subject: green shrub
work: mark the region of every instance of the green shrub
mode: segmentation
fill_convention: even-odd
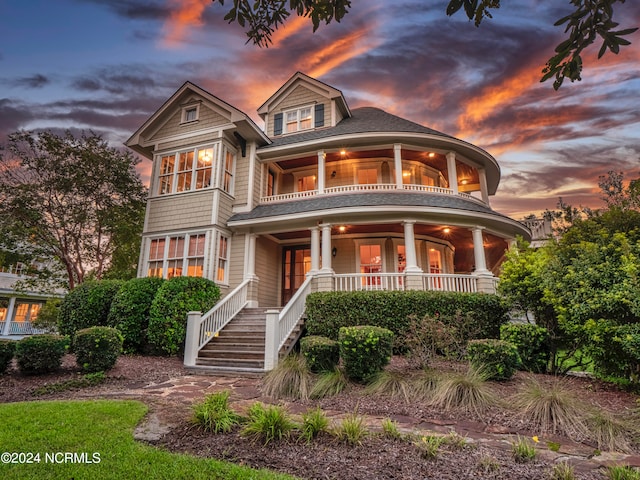
[[[408,330],[411,315],[422,319],[427,315],[436,318],[442,318],[445,323],[455,318],[459,311],[463,316],[469,314],[478,333],[472,338],[499,338],[499,327],[508,320],[507,315],[508,308],[497,295],[477,293],[442,292],[428,291],[357,291],[353,292],[316,292],[307,296],[306,307],[307,320],[305,324],[309,335],[318,335],[337,340],[340,327],[346,326],[372,325],[390,329],[399,339]]]
[[[322,336],[308,336],[301,339],[300,344],[300,352],[304,357],[310,370],[316,373],[327,371],[332,371],[339,364],[339,347],[338,342]]]
[[[500,333],[501,340],[507,341],[515,345],[518,351],[522,364],[521,368],[528,371],[536,373],[544,373],[546,372],[551,352],[550,347],[550,335],[546,328],[531,324],[516,324],[510,323],[501,326]]]
[[[27,375],[47,373],[55,371],[60,368],[63,356],[67,350],[69,341],[67,337],[57,335],[43,334],[26,337],[17,342],[16,346],[15,355],[19,369],[22,373]]]
[[[516,346],[508,342],[494,339],[484,339],[480,340],[473,340],[468,343],[467,354],[472,365],[484,371],[488,379],[501,380],[506,380],[512,377],[521,364]]]
[[[596,321],[588,321],[585,325],[585,332],[589,338],[584,350],[593,359],[593,367],[597,374],[605,376],[612,376],[629,380],[636,383],[640,381],[640,323],[617,325],[613,321],[602,319]]]
[[[309,443],[321,433],[328,431],[329,421],[324,412],[318,407],[314,409],[311,409],[302,414],[302,422],[300,434],[302,439]]]
[[[9,366],[15,354],[16,342],[12,340],[0,340],[0,374],[5,373]]]
[[[164,279],[156,277],[143,277],[129,280],[121,286],[112,301],[108,316],[108,324],[118,329],[123,337],[123,350],[128,353],[150,353],[147,337],[147,332],[151,305],[160,286],[164,283]]]
[[[175,354],[183,352],[186,333],[187,314],[191,311],[200,311],[204,313],[211,309],[216,303],[220,296],[220,290],[214,282],[204,278],[196,277],[173,277],[162,284],[158,290],[150,308],[149,326],[147,332],[148,341],[154,349],[170,354]]]
[[[249,409],[249,419],[245,428],[243,429],[242,434],[254,440],[262,440],[265,446],[273,441],[278,441],[289,438],[296,425],[290,418],[283,406],[272,405],[266,406],[256,401]]]
[[[343,362],[345,371],[348,377],[356,381],[367,381],[386,366],[391,359],[394,335],[390,330],[379,327],[364,325],[366,326],[342,327],[339,332],[339,340],[340,356]]]
[[[115,328],[98,326],[80,330],[77,331],[73,341],[73,346],[76,357],[77,364],[86,372],[96,372],[109,370],[114,366],[122,350],[123,341],[122,336]]]
[[[88,281],[81,284],[68,293],[62,301],[58,318],[58,330],[61,335],[73,336],[77,330],[94,326],[109,326],[108,317],[112,299],[124,282],[120,280],[104,280],[100,281]]]

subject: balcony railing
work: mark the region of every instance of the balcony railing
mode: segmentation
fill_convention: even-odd
[[[418,192],[443,195],[453,195],[485,205],[482,200],[464,192],[455,192],[451,189],[440,187],[424,185],[408,184],[403,184],[400,188],[395,184],[358,184],[356,185],[348,185],[325,188],[323,194],[316,190],[302,191],[261,197],[260,202],[266,204],[291,201],[325,195],[347,194],[365,192],[379,192],[402,191]]]

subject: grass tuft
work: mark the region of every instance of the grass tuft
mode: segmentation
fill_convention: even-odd
[[[303,422],[301,428],[301,436],[308,444],[321,433],[327,431],[329,425],[329,421],[324,412],[318,407],[302,414],[302,418]]]
[[[512,443],[512,452],[514,460],[519,463],[525,463],[529,461],[534,459],[536,455],[535,447],[531,444],[530,444],[528,439],[523,437],[518,436],[517,440]]]
[[[310,392],[310,397],[314,399],[323,398],[339,394],[341,392],[346,388],[349,382],[344,372],[340,368],[336,367],[333,371],[323,372],[318,376],[316,381],[313,385]]]
[[[492,392],[490,387],[486,381],[486,375],[481,371],[470,366],[466,372],[458,373],[453,373],[444,375],[437,385],[430,403],[431,405],[446,411],[457,409],[461,409],[469,411],[473,411],[476,415],[481,416],[490,407],[498,404],[498,400]]]
[[[398,424],[394,421],[389,418],[382,419],[381,425],[384,438],[395,439],[401,439],[402,435],[398,428]]]
[[[588,434],[583,419],[582,413],[584,409],[581,403],[565,386],[561,380],[556,379],[550,386],[545,386],[534,380],[529,380],[513,398],[513,405],[519,410],[521,415],[532,422],[536,431],[543,433],[562,434],[574,439],[582,439]]]
[[[363,440],[369,433],[362,417],[356,413],[352,413],[344,418],[336,430],[336,434],[339,440],[353,446],[361,444]]]
[[[621,465],[617,466],[613,466],[607,467],[606,474],[606,478],[609,480],[640,480],[640,472],[636,469],[626,465]]]
[[[249,409],[249,419],[247,424],[242,431],[242,435],[246,436],[255,440],[261,440],[266,446],[273,441],[278,441],[289,438],[296,425],[291,419],[283,407],[272,405],[266,406],[256,401]]]
[[[591,437],[597,444],[598,449],[602,450],[615,451],[630,453],[632,449],[630,439],[634,433],[633,428],[630,422],[623,421],[608,411],[599,409],[593,411],[587,415],[585,421]]]
[[[262,386],[263,392],[266,396],[278,399],[283,398],[300,399],[305,400],[309,398],[312,375],[303,356],[298,354],[290,354],[285,358],[272,370],[265,375]]]
[[[376,374],[365,390],[367,394],[388,396],[393,399],[401,399],[408,403],[411,397],[411,383],[407,380],[407,376],[402,372],[385,370]]]
[[[207,431],[214,433],[227,433],[240,423],[240,416],[233,412],[228,405],[228,400],[230,395],[229,391],[223,391],[208,395],[202,403],[194,405],[193,409],[192,422]]]
[[[432,398],[435,391],[442,376],[431,370],[425,368],[422,372],[413,378],[410,385],[412,398],[417,401],[426,402]]]
[[[556,464],[552,468],[550,476],[550,480],[575,480],[574,468],[566,462],[561,462]]]
[[[440,447],[445,441],[444,437],[440,436],[432,435],[424,435],[414,442],[414,444],[418,449],[422,458],[429,460],[433,460],[437,458],[439,451]]]

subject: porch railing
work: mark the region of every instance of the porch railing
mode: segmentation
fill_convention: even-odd
[[[304,314],[306,306],[306,298],[311,292],[311,288],[314,278],[310,275],[306,279],[283,309],[282,311],[272,310],[267,311],[265,341],[265,370],[271,370],[277,365],[278,357],[280,351],[287,341],[301,318]]]
[[[482,200],[464,192],[455,192],[451,189],[447,188],[426,185],[410,184],[404,184],[400,187],[395,184],[356,184],[331,187],[326,187],[322,195],[317,190],[301,191],[261,197],[260,203],[265,204],[296,200],[323,195],[364,192],[381,191],[408,191],[430,193],[442,195],[453,195],[482,204],[485,204]]]
[[[335,274],[335,291],[350,291],[365,290],[369,291],[386,290],[404,290],[405,277],[405,273],[354,273],[350,274]]]
[[[251,280],[245,280],[207,313],[202,316],[200,325],[198,351],[214,336],[236,315],[248,304],[248,291]]]
[[[466,274],[456,274],[426,273],[421,275],[423,275],[424,289],[427,290],[448,291],[457,292],[467,292],[472,293],[477,292],[477,276]]]
[[[12,321],[9,325],[8,335],[29,335],[46,333],[46,329],[40,329],[33,326],[31,322],[27,321]],[[0,322],[0,334],[2,333],[5,326],[6,326],[6,322]]]

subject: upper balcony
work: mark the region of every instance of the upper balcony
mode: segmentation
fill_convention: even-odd
[[[345,148],[333,151],[320,150],[312,154],[267,161],[266,178],[263,186],[260,204],[287,202],[327,195],[354,194],[365,192],[407,192],[456,196],[489,207],[489,193],[484,169],[467,164],[452,151],[444,152],[398,144],[385,147],[350,149]]]

